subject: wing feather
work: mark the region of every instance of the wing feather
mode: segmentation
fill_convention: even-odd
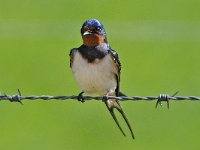
[[[79,50],[77,48],[73,48],[73,50],[72,48],[69,55],[70,57],[70,66],[71,68],[74,60],[74,57],[75,53]]]
[[[119,90],[120,76],[121,66],[121,62],[120,64],[119,58],[117,52],[111,49],[110,51],[109,51],[113,60],[115,64],[117,69],[117,73],[115,74],[117,83],[116,91],[115,89],[116,96],[119,96],[119,92],[120,94]]]

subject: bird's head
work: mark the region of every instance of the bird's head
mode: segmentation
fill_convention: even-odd
[[[84,45],[91,47],[96,46],[102,43],[107,43],[106,34],[104,27],[97,19],[92,19],[85,21],[82,26],[81,29],[81,33],[83,40]]]

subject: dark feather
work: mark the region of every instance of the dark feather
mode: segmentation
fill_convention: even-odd
[[[131,133],[132,138],[135,139],[135,137],[131,126],[129,122],[127,117],[126,116],[119,103],[117,100],[108,100],[106,101],[105,102],[105,103],[110,113],[118,127],[124,136],[126,136],[117,119],[115,115],[114,110],[115,108],[119,111],[126,123]]]
[[[119,60],[119,58],[117,52],[111,49],[109,50],[111,51],[109,51],[112,57],[114,62],[116,65],[118,71],[117,74],[115,74],[117,85],[116,90],[115,88],[115,92],[116,96],[119,96],[120,90],[119,92],[120,86],[119,88],[120,83],[119,85],[120,81],[120,78],[121,64]]]
[[[73,50],[72,48],[69,55],[70,57],[70,67],[72,67],[74,57],[75,53],[79,50],[77,48],[73,48]]]

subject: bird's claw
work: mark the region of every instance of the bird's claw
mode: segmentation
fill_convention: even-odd
[[[108,100],[107,94],[106,96],[105,94],[102,98],[102,101],[105,102]]]
[[[79,101],[83,103],[85,102],[83,95],[84,92],[82,92],[78,94],[78,99],[77,97],[78,101]]]

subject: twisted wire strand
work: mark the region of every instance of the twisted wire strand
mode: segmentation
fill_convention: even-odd
[[[115,99],[121,101],[128,101],[126,100],[137,101],[146,100],[148,101],[157,100],[157,106],[159,103],[160,105],[162,101],[177,100],[175,101],[190,100],[200,100],[200,97],[196,96],[176,96],[177,92],[171,96],[167,94],[161,94],[158,96],[133,96],[129,97],[123,96],[119,97],[113,96],[106,96],[106,98],[111,99]],[[22,100],[70,100],[75,99],[77,100],[81,97],[77,96],[74,95],[70,96],[54,96],[44,95],[38,96],[34,95],[30,96],[22,96],[20,91],[18,89],[18,93],[14,95],[0,94],[0,100],[7,100],[11,102],[22,102]],[[86,100],[104,100],[105,97],[97,96],[82,96],[83,99]]]

